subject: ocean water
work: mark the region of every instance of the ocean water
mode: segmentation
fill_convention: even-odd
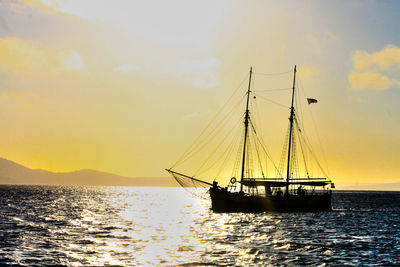
[[[333,194],[333,212],[303,213],[218,214],[210,211],[210,202],[205,193],[203,198],[194,197],[181,188],[33,186],[10,186],[2,185],[0,189],[0,264],[39,265],[149,265],[153,266],[176,265],[268,265],[272,266],[293,265],[341,266],[346,265],[374,265],[381,266],[400,265],[400,192],[360,192],[338,191]]]

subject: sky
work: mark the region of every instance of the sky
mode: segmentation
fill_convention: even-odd
[[[174,0],[166,1],[37,0],[2,0],[0,6],[0,156],[32,168],[38,168],[59,172],[90,168],[132,177],[155,177],[168,176],[164,169],[170,167],[180,156],[246,76],[251,65],[255,72],[266,73],[286,72],[297,65],[299,84],[305,95],[318,99],[318,103],[312,105],[313,120],[318,126],[318,133],[331,178],[337,183],[400,183],[400,37],[398,33],[400,8],[399,1],[221,1],[217,0],[189,1]],[[271,88],[276,84],[255,77],[255,89]],[[286,133],[278,130],[274,135],[278,139]],[[287,76],[288,87],[292,82],[292,76]]]

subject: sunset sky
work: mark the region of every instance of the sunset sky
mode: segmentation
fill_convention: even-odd
[[[297,63],[299,70],[299,84],[307,95],[318,99],[312,110],[324,148],[331,178],[337,183],[400,183],[400,2],[396,1],[179,1],[26,0],[14,1],[3,0],[0,4],[0,156],[32,168],[40,168],[58,172],[89,168],[132,177],[159,177],[168,175],[164,170],[174,163],[246,76],[251,65],[255,72],[270,73],[288,71]],[[288,76],[288,86],[292,81],[292,76]],[[275,135],[284,136],[282,130]]]

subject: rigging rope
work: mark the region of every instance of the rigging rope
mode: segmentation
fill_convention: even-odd
[[[254,137],[254,143],[257,155],[257,158],[260,166],[259,166],[261,171],[262,177],[265,178],[265,176],[262,161],[261,161],[259,149],[256,143],[257,140]],[[255,106],[257,106],[257,103],[254,98],[254,100],[250,106],[251,113],[252,113],[255,115],[251,118],[255,118],[257,119],[259,118],[256,113],[257,109]],[[252,126],[253,134],[256,138],[257,137],[257,134],[255,129],[254,124],[251,120],[250,122]],[[267,170],[267,159],[265,162],[265,173]],[[255,91],[254,87],[253,90]],[[265,155],[264,158],[265,160]]]
[[[326,174],[325,172],[323,168],[322,170],[322,168],[318,161],[318,163],[319,167],[326,177],[330,177],[327,174],[329,174],[329,165],[326,156],[324,148],[322,144],[322,143],[319,132],[312,113],[309,105],[307,105],[308,109],[307,107],[308,112],[310,115],[315,132],[317,136],[319,146],[321,150],[323,159],[325,163],[327,170]],[[300,90],[305,100],[308,97],[305,95],[305,91],[303,86],[302,83],[301,78],[298,82]],[[301,125],[303,130],[303,134],[306,138],[310,145],[311,147],[311,144],[306,133],[304,131],[305,128],[304,125]],[[313,157],[316,159],[315,154]]]
[[[250,122],[258,142],[262,147],[264,151],[265,171],[265,173],[268,173],[268,161],[269,159],[272,163],[276,171],[277,171],[276,174],[280,173],[279,172],[278,168],[277,168],[275,163],[266,148],[266,143],[263,138],[263,135],[258,135],[255,129],[262,129],[262,121],[260,118],[257,98],[255,98],[251,105],[252,113],[256,116],[253,116],[251,121]],[[259,127],[254,126],[257,125],[257,126],[261,125],[261,128]],[[257,151],[258,153],[258,148],[256,145]],[[259,158],[260,162],[262,161]],[[264,177],[264,172],[263,175]]]
[[[287,159],[287,154],[289,139],[290,130],[290,126],[289,127],[288,125],[286,135],[285,137],[282,151],[279,165],[279,169],[278,174],[283,178],[282,172],[283,173],[284,173],[285,163],[287,162],[286,157]],[[289,126],[290,124],[290,122],[289,121]]]
[[[309,171],[308,172],[306,157],[305,152],[303,146],[302,139],[300,137],[300,133],[299,135],[299,141],[302,154],[305,168],[307,178],[310,178]],[[298,122],[297,118],[295,118],[295,126],[296,126],[298,131],[301,132]]]
[[[234,150],[235,146],[236,148],[235,141],[237,142],[237,137],[240,133],[242,131],[238,131],[236,135],[233,138],[231,144],[227,147],[230,148],[226,154],[225,160],[222,162],[221,166],[214,179],[214,181],[216,180],[221,173],[222,171],[225,167],[228,160],[231,156]]]
[[[256,139],[260,144],[261,146],[264,151],[264,152],[271,161],[273,164],[277,172],[280,176],[282,176],[281,173],[270,156],[270,155],[267,150],[263,142],[260,140],[258,135],[256,134],[254,135],[258,138]],[[255,128],[252,122],[252,120],[250,120],[250,124],[252,127],[254,132],[256,133]]]
[[[315,120],[310,108],[308,106],[308,110],[316,133],[319,145],[322,153],[323,159],[325,163],[327,170],[328,175],[329,173],[329,164],[327,160],[326,154],[323,146],[322,143],[319,132],[317,125],[315,122]]]
[[[278,91],[285,91],[292,90],[292,88],[281,88],[279,89],[271,89],[257,90],[257,92],[263,92]]]
[[[238,125],[233,125],[227,134],[223,134],[225,138],[220,141],[216,139],[217,133],[221,129],[226,130],[224,127],[231,122],[230,117],[239,107],[246,95],[243,95],[237,103],[227,108],[227,106],[243,84],[248,75],[245,77],[226,102],[218,111],[214,118],[209,122],[207,126],[193,142],[185,152],[171,168],[183,163],[204,149],[211,141],[217,145],[213,149],[211,156],[206,158],[205,160],[195,172],[194,176],[207,171],[217,165],[221,164],[216,176],[214,176],[214,181],[221,174],[236,146],[237,142],[235,142],[236,138],[230,139],[233,133],[233,137],[239,136],[240,132],[232,130]],[[248,177],[254,177],[252,171],[256,171],[258,176],[260,174],[256,168],[259,166],[252,167],[253,163],[257,164],[254,160],[258,160],[261,173],[265,178],[264,167],[260,155],[262,151],[258,149],[258,143],[266,156],[265,161],[265,168],[267,167],[268,159],[272,162],[278,177],[283,177],[284,166],[286,161],[287,151],[288,145],[291,145],[293,149],[291,156],[290,173],[293,178],[295,174],[299,175],[299,165],[297,157],[296,140],[296,135],[300,144],[301,152],[303,156],[306,173],[309,179],[309,175],[306,156],[306,149],[303,148],[303,140],[305,147],[309,150],[311,155],[318,165],[321,171],[327,176],[321,165],[311,150],[311,144],[305,132],[302,132],[302,120],[298,121],[294,116],[295,122],[292,144],[288,144],[288,132],[285,140],[280,163],[278,169],[267,150],[263,138],[257,134],[253,119],[249,119],[252,131],[249,132],[248,141],[246,147],[246,167],[245,172]],[[274,101],[261,95],[255,93],[255,84],[253,78],[252,87],[252,91],[254,98],[259,97],[276,105],[289,109],[289,107]],[[238,155],[233,167],[232,177],[235,177],[235,173],[239,167],[241,150],[238,148]],[[280,88],[278,89],[273,89],[257,90],[257,93],[262,92],[292,90],[292,88]],[[271,76],[292,73],[292,70],[287,72],[277,73],[254,73],[254,74]],[[299,115],[302,116],[302,108],[299,98],[295,97],[295,106],[299,108]],[[215,156],[217,151],[224,151],[221,156]],[[253,113],[253,103],[250,101],[250,107]],[[243,142],[243,135],[239,143],[239,147]],[[318,139],[321,146],[321,141],[318,134]],[[251,147],[255,145],[255,150]],[[222,120],[218,119],[223,116]],[[220,148],[224,145],[224,148]]]
[[[255,145],[257,156],[260,167],[261,173],[263,178],[265,178],[265,174],[264,174],[262,162],[260,158],[260,155],[259,150],[257,145]],[[257,138],[257,135],[253,125],[252,124],[253,133]]]
[[[236,160],[235,158],[234,168],[233,168],[231,177],[239,177],[240,173],[239,171],[241,159],[242,158],[242,154],[239,148],[237,151]],[[240,140],[239,147],[243,147],[244,139],[244,135],[245,131],[243,126],[242,132],[241,130],[242,134]]]
[[[292,145],[291,164],[291,173],[292,173],[291,177],[299,177],[299,169],[297,153],[297,146],[296,137],[297,135],[293,126],[292,133]]]
[[[265,73],[257,72],[253,72],[253,74],[258,75],[270,76],[281,75],[291,73],[293,73],[293,70],[290,70],[288,71],[276,73]]]
[[[299,133],[303,138],[305,142],[304,142],[310,153],[319,167],[322,172],[325,176],[327,178],[329,177],[322,167],[317,158],[313,152],[311,144],[307,136],[303,134],[303,131],[299,132]]]
[[[192,149],[194,149],[193,147],[196,143],[208,129],[217,118],[219,114],[219,113],[223,111],[225,107],[237,92],[240,88],[249,75],[247,73],[246,75],[241,82],[238,87],[237,87],[229,98],[219,110],[212,120],[210,121],[206,127],[200,134],[192,143],[188,148],[176,162],[176,163],[172,165],[171,169],[182,163],[181,160],[187,156]]]
[[[264,96],[259,95],[257,94],[256,96],[268,101],[275,104],[285,108],[289,109],[289,107],[274,101],[264,97]]]
[[[234,131],[232,130],[237,127],[236,126],[235,123],[228,133],[215,148],[211,154],[212,155],[216,154],[215,153],[228,138]],[[204,165],[205,166],[208,161],[211,160],[211,157],[207,157],[203,163],[197,170],[193,176],[194,177],[199,174],[200,174],[200,172]],[[228,149],[227,149],[224,154],[223,152],[220,157],[213,161],[213,163],[206,169],[210,169],[211,168],[223,157],[230,147],[228,145]],[[204,173],[205,171],[201,172]]]
[[[229,121],[227,119],[229,115],[232,115],[233,111],[234,110],[239,107],[240,103],[243,101],[244,95],[232,108],[225,116],[222,120],[222,123],[218,123],[216,127],[209,132],[205,137],[197,143],[193,145],[192,146],[190,150],[186,150],[188,151],[176,162],[172,168],[183,163],[187,160],[192,156],[193,156],[203,149],[207,144],[205,141],[210,141],[215,137],[217,133],[217,129],[221,128],[226,125]],[[212,135],[213,135],[209,140],[207,139]]]

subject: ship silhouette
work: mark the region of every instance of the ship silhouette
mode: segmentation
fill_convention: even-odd
[[[296,65],[293,71],[293,85],[291,89],[291,100],[288,130],[285,140],[285,145],[282,152],[285,166],[278,173],[278,177],[265,177],[262,167],[263,163],[259,156],[259,151],[266,150],[253,122],[250,110],[251,101],[255,98],[255,94],[252,98],[252,79],[253,71],[250,67],[243,123],[239,123],[243,129],[243,133],[239,148],[237,161],[240,163],[239,174],[238,178],[231,177],[226,187],[221,186],[217,180],[210,182],[205,179],[200,179],[192,175],[188,175],[176,170],[177,164],[166,170],[184,187],[193,187],[200,186],[209,188],[212,210],[216,212],[254,212],[273,211],[277,212],[306,211],[330,211],[333,183],[328,177],[311,177],[304,158],[305,176],[294,175],[299,173],[298,154],[305,156],[305,147],[308,143],[304,139],[304,135],[295,109],[296,87]],[[260,159],[261,175],[256,176],[254,169],[254,158]],[[307,98],[307,104],[318,103],[315,98]],[[252,152],[258,156],[251,156]],[[316,165],[322,169],[321,164]],[[250,137],[256,140],[250,141]],[[191,154],[186,152],[185,156]],[[301,150],[300,154],[297,150]]]

